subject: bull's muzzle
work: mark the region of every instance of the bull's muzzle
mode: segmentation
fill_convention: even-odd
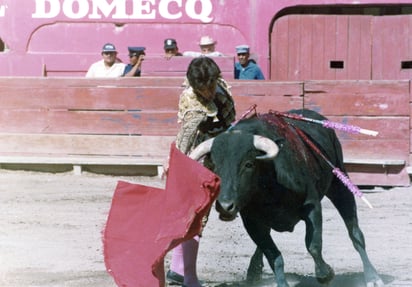
[[[223,221],[232,221],[236,218],[238,211],[234,203],[233,202],[229,202],[221,203],[220,201],[216,201],[216,209],[219,214],[219,219]]]

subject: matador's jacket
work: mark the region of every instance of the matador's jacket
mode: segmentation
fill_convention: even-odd
[[[184,84],[185,88],[181,94],[179,102],[178,121],[181,125],[176,140],[176,145],[179,150],[186,154],[188,154],[200,143],[209,138],[213,137],[226,130],[230,127],[231,123],[235,121],[236,116],[234,102],[231,94],[230,87],[225,80],[219,77],[216,90],[216,95],[213,101],[208,101],[202,97],[196,94],[186,80]]]

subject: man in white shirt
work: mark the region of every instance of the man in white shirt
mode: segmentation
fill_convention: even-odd
[[[103,46],[101,54],[103,59],[99,61],[92,64],[87,72],[86,77],[103,78],[110,78],[121,77],[124,71],[126,65],[120,62],[117,58],[117,52],[115,47],[112,43],[108,43]]]
[[[214,39],[209,36],[204,36],[200,38],[199,44],[201,52],[189,51],[183,52],[183,56],[197,57],[202,56],[214,57],[223,56],[223,54],[217,51],[215,51],[215,47],[217,43]]]

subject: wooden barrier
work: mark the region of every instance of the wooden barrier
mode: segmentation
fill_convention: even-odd
[[[186,74],[187,68],[193,57],[188,57],[184,56],[167,59],[162,56],[146,56],[142,64],[142,77],[151,77],[155,76],[164,77],[184,77]],[[86,75],[87,71],[92,63],[87,63],[84,59],[77,55],[49,55],[43,66],[42,76],[53,77],[60,77],[64,76],[77,77],[83,77]],[[234,57],[228,56],[222,57],[213,57],[214,60],[220,68],[224,78],[229,80],[234,78]],[[71,57],[72,61],[62,60],[61,57]],[[98,61],[98,56],[95,60]]]
[[[80,174],[82,167],[90,165],[128,165],[146,165],[157,166],[160,173],[178,129],[177,118],[178,98],[182,90],[183,77],[153,77],[102,79],[40,77],[36,78],[0,78],[0,164],[20,163],[25,164],[71,164],[76,172]],[[244,81],[230,80],[238,117],[253,104],[257,104],[258,112],[263,113],[272,110],[282,111],[305,107],[321,112],[331,120],[378,131],[378,137],[337,132],[342,143],[346,167],[354,183],[362,185],[409,185],[408,171],[410,150],[410,98],[408,81],[383,81],[379,82],[357,81],[278,82],[268,81]]]
[[[369,185],[372,181],[378,185],[398,185],[407,186],[410,182],[407,167],[409,165],[410,139],[409,85],[409,81],[310,81],[305,83],[304,94],[305,107],[318,111],[333,121],[354,125],[379,132],[377,137],[360,134],[354,134],[338,131],[338,136],[342,144],[345,162],[351,178],[359,185]]]
[[[140,77],[142,78],[94,79],[78,78],[0,78],[0,164],[72,164],[76,173],[80,173],[82,166],[93,165],[158,165],[159,173],[167,157],[170,146],[178,131],[177,118],[178,99],[182,89],[183,77],[159,78]],[[268,107],[275,106],[276,98],[283,98],[283,108],[297,108],[302,106],[300,94],[302,88],[300,83],[273,84],[261,82],[262,86],[253,93],[252,83],[233,82],[234,93],[240,94],[235,99],[239,111],[246,110],[254,103],[253,98],[258,99],[257,104]]]

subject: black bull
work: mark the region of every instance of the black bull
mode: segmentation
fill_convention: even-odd
[[[322,258],[322,224],[321,199],[325,196],[330,199],[343,219],[354,247],[360,255],[363,264],[366,286],[384,286],[383,282],[372,265],[365,250],[365,242],[363,234],[359,227],[354,196],[333,174],[330,164],[344,172],[342,151],[340,143],[334,131],[313,123],[282,118],[273,114],[266,114],[242,121],[229,131],[199,145],[191,155],[195,158],[200,158],[205,155],[215,172],[221,179],[221,188],[216,207],[222,220],[233,220],[239,212],[245,228],[257,247],[248,267],[247,281],[256,281],[261,277],[263,265],[262,252],[276,276],[277,287],[289,286],[285,278],[283,257],[269,234],[271,229],[281,232],[286,231],[293,231],[295,225],[302,219],[306,225],[305,243],[308,251],[314,259],[316,276],[319,282],[328,283],[334,276],[334,271]],[[324,121],[325,118],[314,111],[306,110],[294,110],[289,112]],[[297,134],[297,129],[303,131],[327,159],[329,163]]]

